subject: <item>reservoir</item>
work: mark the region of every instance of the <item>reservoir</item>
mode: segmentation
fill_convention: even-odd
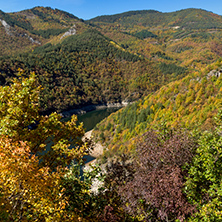
[[[98,123],[107,117],[112,113],[118,110],[120,108],[106,108],[104,109],[91,111],[81,115],[78,115],[78,123],[83,122],[84,126],[85,132],[92,130],[96,125]]]
[[[96,125],[98,123],[107,117],[112,113],[117,111],[120,108],[106,108],[102,109],[99,109],[84,113],[85,114],[81,114],[77,115],[78,118],[77,125],[82,122],[84,126],[85,132],[92,130]],[[69,118],[65,118],[61,121],[68,121],[72,118],[70,117]]]
[[[100,109],[88,112],[83,114],[77,115],[78,119],[77,123],[83,122],[83,127],[84,125],[85,132],[92,130],[96,125],[98,123],[107,117],[112,113],[117,111],[120,108],[107,108],[103,109]],[[96,158],[89,156],[89,155],[84,157],[86,163],[91,161]],[[69,119],[71,118],[66,118],[62,120],[65,121],[71,120]]]
[[[108,116],[112,113],[118,110],[120,108],[105,108],[103,109],[99,109],[82,114],[77,115],[78,118],[77,125],[81,122],[83,122],[84,126],[85,132],[92,130],[96,125],[98,123]],[[48,151],[49,151],[52,144],[52,140],[46,147],[46,150],[41,153],[39,153],[39,155],[43,154]],[[93,157],[88,155],[88,156],[83,157],[87,160],[85,161],[88,162],[96,158]],[[63,118],[62,121],[68,121],[72,118],[70,117],[68,118]],[[72,148],[71,146],[70,148]]]

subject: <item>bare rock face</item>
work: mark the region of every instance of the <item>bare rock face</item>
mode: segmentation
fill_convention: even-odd
[[[93,144],[94,149],[90,151],[89,155],[90,153],[90,157],[91,156],[95,158],[96,158],[102,155],[103,154],[103,150],[105,149],[101,144],[100,142],[95,143],[94,141]],[[89,130],[91,131],[86,132],[83,138],[83,141],[86,140],[86,137],[89,141],[90,139],[93,140],[92,135],[92,131],[94,130]]]
[[[27,34],[25,33],[24,35],[33,43],[41,45],[41,42],[40,42],[36,40],[35,40]]]
[[[13,36],[13,33],[11,31],[11,27],[5,20],[1,20],[0,18],[0,21],[4,27],[7,34],[11,36]]]
[[[220,77],[221,73],[222,73],[222,69],[218,70],[219,71],[215,70],[210,71],[207,75],[207,79],[212,78],[210,77],[216,76],[217,78]]]
[[[19,36],[27,38],[34,44],[37,44],[41,45],[41,42],[38,41],[33,39],[33,38],[26,33],[21,33],[17,32],[17,30],[12,27],[4,20],[1,20],[0,18],[0,21],[4,27],[7,35],[12,36],[12,37],[15,36]]]
[[[68,31],[64,33],[62,37],[59,39],[64,39],[62,38],[69,36],[77,34],[76,33],[76,28],[75,23]]]

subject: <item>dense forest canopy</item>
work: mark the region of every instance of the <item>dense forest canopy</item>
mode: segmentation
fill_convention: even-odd
[[[132,101],[155,90],[165,83],[177,78],[183,77],[188,70],[175,64],[166,64],[162,62],[158,65],[149,59],[138,53],[134,53],[124,48],[120,45],[97,30],[91,28],[81,33],[70,36],[56,44],[48,43],[36,48],[31,53],[18,54],[12,57],[2,57],[0,60],[2,82],[10,82],[10,76],[15,76],[18,69],[22,69],[26,74],[33,70],[37,74],[39,82],[44,88],[41,98],[42,111],[51,111],[55,110],[60,111],[72,108],[77,108],[85,105],[109,103],[118,103],[125,100]],[[168,60],[167,56],[161,58]],[[145,83],[149,80],[149,86]],[[164,70],[162,66],[168,67]]]
[[[85,21],[69,13],[48,7],[36,7],[31,9],[13,13],[0,12],[0,133],[0,221],[102,221],[106,222],[129,221],[203,221],[210,222],[222,220],[221,177],[222,148],[221,139],[222,115],[221,111],[222,97],[222,17],[206,10],[196,9],[186,9],[169,13],[164,13],[153,10],[132,11],[108,16],[101,16]],[[88,105],[107,104],[113,105],[122,103],[129,105],[105,119],[93,129],[93,139],[104,147],[103,155],[96,162],[103,165],[92,167],[90,172],[85,171],[82,175],[83,158],[92,148],[92,140],[81,140],[84,133],[83,124],[77,125],[77,117],[73,116],[69,122],[62,121],[59,112]],[[96,179],[101,182],[100,188],[93,191]]]
[[[132,11],[114,15],[102,16],[97,17],[88,21],[93,22],[115,23],[119,23],[124,26],[128,26],[137,25],[141,24],[146,27],[151,27],[168,26],[170,23],[170,26],[180,26],[187,29],[201,29],[218,28],[222,28],[221,23],[222,17],[207,11],[199,9],[194,9],[190,8],[192,9],[187,9],[169,13],[164,13],[153,10]]]

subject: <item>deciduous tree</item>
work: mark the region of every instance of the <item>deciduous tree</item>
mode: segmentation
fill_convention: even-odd
[[[61,115],[54,113],[48,116],[43,116],[39,114],[39,105],[38,101],[41,88],[36,85],[35,73],[31,73],[30,78],[24,78],[14,79],[10,86],[0,87],[0,183],[0,205],[5,206],[4,211],[4,217],[14,221],[38,220],[36,221],[77,221],[78,216],[70,211],[69,216],[65,210],[68,203],[65,197],[62,195],[64,191],[61,184],[61,179],[67,171],[66,167],[73,159],[80,160],[88,151],[87,144],[80,140],[84,133],[83,125],[76,126],[77,117],[73,116],[71,120],[67,122],[61,121]]]

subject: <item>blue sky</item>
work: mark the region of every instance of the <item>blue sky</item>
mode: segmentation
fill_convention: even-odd
[[[188,8],[199,8],[211,11],[217,14],[222,15],[222,0],[111,0],[113,1],[107,0],[0,0],[0,9],[5,12],[14,12],[32,8],[36,6],[48,6],[53,8],[57,8],[68,12],[73,14],[78,17],[86,20],[100,15],[108,15],[120,13],[132,10],[145,10],[152,9],[157,10],[163,12],[170,12]]]

